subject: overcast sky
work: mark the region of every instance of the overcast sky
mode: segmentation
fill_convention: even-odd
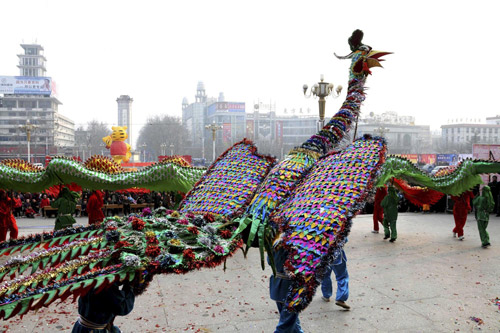
[[[367,83],[369,89],[362,113],[391,111],[416,117],[416,123],[436,129],[450,119],[483,118],[500,114],[497,79],[500,73],[499,1],[289,1],[208,1],[109,1],[2,0],[1,4],[2,16],[2,32],[0,36],[0,75],[19,75],[17,54],[23,52],[18,44],[36,42],[44,46],[48,73],[57,83],[59,98],[62,102],[61,112],[74,120],[77,126],[95,118],[111,125],[117,124],[117,97],[125,93],[133,98],[135,137],[148,116],[159,114],[180,116],[183,96],[193,103],[198,81],[204,81],[207,95],[216,97],[223,91],[227,101],[244,101],[248,112],[257,100],[275,102],[279,113],[285,108],[310,108],[317,113],[317,100],[303,98],[302,85],[315,83],[323,73],[326,81],[347,86],[349,61],[335,59],[333,52],[344,55],[350,52],[347,39],[357,27],[366,33],[363,42],[378,50],[395,52],[385,58],[384,69],[375,68]],[[344,96],[327,100],[327,117],[336,112]]]

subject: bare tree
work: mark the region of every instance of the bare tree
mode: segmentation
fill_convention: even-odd
[[[141,128],[137,142],[137,146],[136,150],[141,152],[146,156],[146,160],[151,161],[155,161],[158,155],[180,155],[185,154],[185,149],[189,144],[186,140],[188,133],[187,129],[183,126],[180,118],[166,115],[161,116],[155,116],[148,118],[147,122],[148,123]]]
[[[80,126],[75,131],[75,145],[77,149],[79,156],[87,158],[93,155],[104,153],[104,155],[107,155],[102,138],[110,135],[112,131],[110,126],[96,120],[92,120],[87,123],[86,127]]]

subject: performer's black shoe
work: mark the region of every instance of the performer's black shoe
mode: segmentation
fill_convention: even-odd
[[[486,248],[492,245],[489,243],[482,245],[483,248]]]
[[[390,242],[394,242],[397,240],[394,238],[392,238],[391,237]]]
[[[389,239],[391,237],[388,236],[386,236],[382,239],[386,240],[384,239]]]

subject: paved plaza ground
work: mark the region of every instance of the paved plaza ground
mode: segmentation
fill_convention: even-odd
[[[476,222],[470,213],[465,229],[465,241],[452,238],[453,217],[449,214],[400,213],[398,224],[398,239],[394,244],[383,240],[383,233],[372,234],[372,215],[361,215],[356,218],[346,248],[350,281],[350,296],[348,302],[352,307],[351,311],[344,311],[333,303],[324,303],[318,292],[309,307],[301,313],[300,318],[305,332],[434,332],[471,331],[500,332],[500,310],[492,301],[500,295],[497,279],[500,275],[500,218],[492,215],[488,229],[492,245],[488,250],[481,248]],[[125,332],[272,332],[279,318],[275,304],[269,299],[268,288],[270,269],[261,270],[258,251],[254,249],[246,260],[239,251],[227,261],[226,273],[221,267],[193,272],[185,275],[156,276],[146,293],[137,298],[133,312],[125,317],[118,317],[115,323]],[[1,323],[0,327],[9,332],[47,332],[70,331],[77,316],[76,304],[69,300],[59,305],[54,304],[49,308]],[[39,218],[34,220],[22,218],[19,223],[21,235],[51,229],[54,220]],[[480,318],[484,323],[479,325],[470,317]],[[86,223],[84,218],[78,222]]]

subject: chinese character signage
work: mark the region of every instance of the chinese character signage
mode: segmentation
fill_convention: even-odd
[[[458,155],[456,154],[437,154],[436,156],[437,164],[442,165],[455,165],[458,160]]]
[[[52,79],[49,77],[33,77],[13,76],[0,76],[0,94],[24,94],[47,95],[51,95],[52,89]]]
[[[244,114],[245,112],[245,103],[243,102],[217,102],[208,106],[208,116],[210,116],[216,113],[233,113]]]

